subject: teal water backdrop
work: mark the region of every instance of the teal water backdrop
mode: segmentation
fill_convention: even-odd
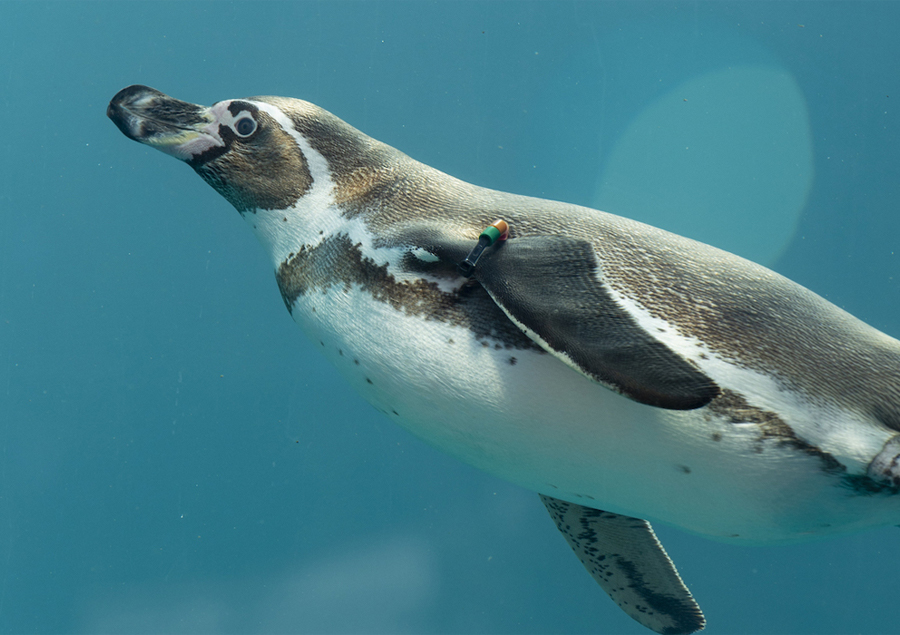
[[[266,93],[307,99],[423,162],[482,186],[598,207],[689,235],[761,261],[893,336],[900,336],[900,110],[899,3],[379,2],[339,3],[0,2],[0,411],[0,633],[646,633],[611,603],[577,562],[536,496],[447,458],[389,422],[349,390],[285,312],[267,259],[237,213],[185,166],[124,138],[104,115],[109,98],[128,84],[143,83],[197,104]],[[900,631],[895,609],[900,530],[889,528],[807,545],[773,548],[732,548],[661,525],[656,529],[708,617],[708,633],[880,633]]]

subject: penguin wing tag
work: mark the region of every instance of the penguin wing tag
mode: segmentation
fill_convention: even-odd
[[[719,393],[719,388],[711,379],[641,327],[610,295],[598,274],[598,265],[593,246],[587,241],[553,235],[553,237],[524,237],[508,240],[502,249],[487,254],[474,276],[503,310],[521,329],[546,350],[583,374],[641,403],[671,409],[691,409],[704,406]]]

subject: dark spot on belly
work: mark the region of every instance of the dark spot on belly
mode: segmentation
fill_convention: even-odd
[[[343,351],[342,349],[338,349],[339,355],[342,356],[343,356]]]
[[[366,380],[368,384],[373,384],[373,381],[368,377],[366,377]]]
[[[511,365],[516,365],[517,361],[518,361],[516,357],[512,356],[508,358],[508,363]]]
[[[393,410],[391,411],[394,415],[399,416],[399,413],[395,410],[391,409]]]
[[[716,442],[720,442],[723,438],[721,433],[717,432],[714,432],[711,436],[712,440]]]
[[[692,470],[691,469],[691,468],[685,465],[676,465],[676,468],[685,474],[690,474]]]
[[[360,366],[360,363],[358,359],[354,359],[354,364],[358,366],[359,364]]]

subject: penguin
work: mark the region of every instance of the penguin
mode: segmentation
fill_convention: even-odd
[[[629,616],[657,633],[692,633],[705,627],[705,617],[651,528],[653,521],[735,544],[785,544],[900,522],[900,343],[776,272],[721,250],[620,216],[571,204],[499,192],[460,181],[371,138],[325,110],[302,100],[272,96],[224,100],[205,108],[137,84],[117,93],[106,113],[126,136],[184,161],[239,211],[269,254],[280,293],[291,316],[356,390],[387,416],[437,448],[490,473],[534,491],[588,572]]]

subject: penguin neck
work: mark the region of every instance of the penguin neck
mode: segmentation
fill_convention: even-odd
[[[242,214],[276,268],[298,251],[312,249],[328,238],[340,233],[347,233],[348,220],[331,200],[321,197],[312,198],[308,195],[298,200],[291,208],[277,210],[259,209]]]

